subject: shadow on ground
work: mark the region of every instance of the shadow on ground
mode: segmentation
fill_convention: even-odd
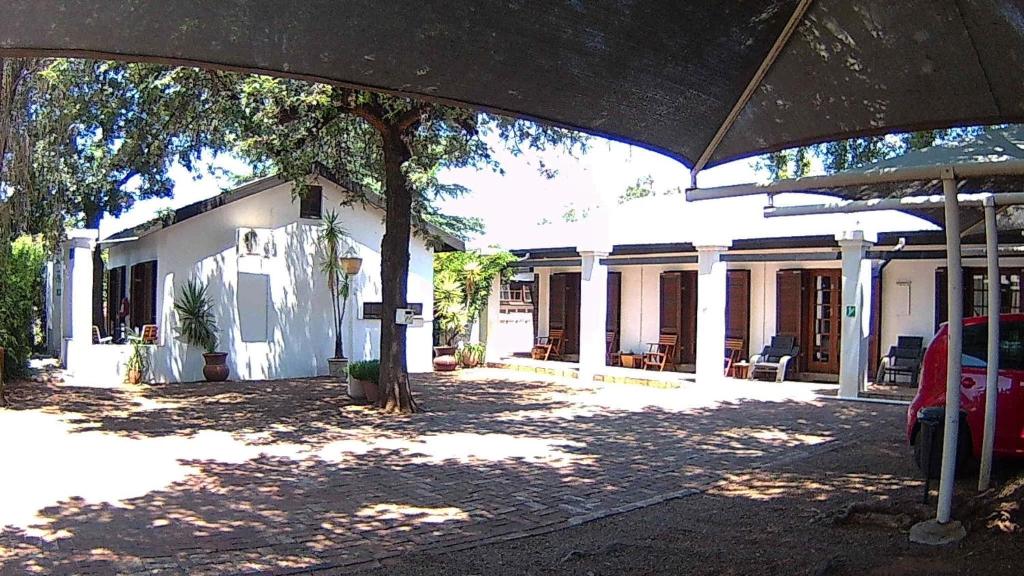
[[[198,573],[302,571],[362,566],[416,551],[446,551],[540,533],[695,491],[716,489],[726,497],[761,503],[807,487],[811,479],[769,475],[762,485],[751,474],[855,442],[868,441],[900,425],[902,407],[818,401],[804,390],[756,383],[737,387],[690,386],[668,391],[629,386],[547,382],[501,371],[479,370],[456,375],[415,378],[415,387],[427,413],[394,419],[345,400],[341,386],[327,379],[155,386],[136,391],[71,388],[40,384],[19,389],[16,407],[0,418],[0,434],[26,438],[7,460],[19,473],[0,497],[0,572],[119,573],[158,571]],[[915,484],[908,475],[836,472],[820,489],[853,494]]]

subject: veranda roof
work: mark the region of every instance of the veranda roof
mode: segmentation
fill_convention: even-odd
[[[968,124],[1024,122],[1024,7],[1018,0],[780,0],[601,2],[530,0],[423,0],[416,2],[381,2],[377,0],[74,0],[12,0],[5,3],[0,25],[0,55],[75,55],[204,65],[301,77],[468,105],[551,122],[657,150],[697,168],[795,145],[867,134]]]
[[[850,200],[862,200],[943,194],[940,171],[946,167],[953,167],[960,193],[993,193],[1024,192],[1024,126],[989,127],[974,138],[940,144],[831,175],[778,180],[769,183],[706,188],[688,191],[688,199],[694,200],[732,196],[794,192],[823,194]],[[1024,211],[1015,206],[1006,208],[999,214],[999,227],[1019,229],[1024,221]],[[962,230],[969,230],[983,219],[983,211],[977,207],[962,206],[960,210]],[[940,207],[904,210],[939,225],[944,225],[944,210]]]

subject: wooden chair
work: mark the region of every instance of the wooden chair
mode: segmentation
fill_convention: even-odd
[[[621,355],[618,349],[618,335],[616,331],[606,331],[606,365],[611,366],[619,366],[621,363]]]
[[[561,352],[564,339],[564,330],[560,329],[550,329],[547,337],[538,337],[535,345],[534,350],[540,353],[539,355],[541,360],[557,359],[561,359]]]
[[[724,372],[725,376],[733,376],[732,372],[734,364],[743,360],[743,354],[745,350],[745,344],[743,339],[739,338],[726,338],[725,345]]]
[[[154,324],[143,325],[141,331],[141,339],[143,344],[152,345],[157,344],[158,336],[158,326]]]
[[[101,337],[99,327],[94,325],[92,328],[92,344],[108,344],[112,342],[113,338],[109,336],[105,337]]]
[[[671,334],[662,334],[657,343],[649,343],[649,351],[644,354],[643,364],[645,369],[656,369],[664,372],[666,365],[669,365],[674,357],[679,335]]]

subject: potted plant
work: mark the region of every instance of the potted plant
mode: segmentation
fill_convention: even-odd
[[[459,350],[458,359],[460,365],[465,368],[474,368],[478,366],[482,363],[486,349],[485,345],[481,343],[471,343],[465,345]]]
[[[367,400],[371,403],[375,403],[379,396],[379,360],[370,360],[353,362],[348,365],[348,370],[350,386],[350,394],[354,399],[359,397],[352,395],[353,388],[360,389]]]
[[[341,225],[341,219],[335,211],[329,211],[325,215],[318,234],[317,242],[322,252],[321,271],[326,277],[332,305],[335,337],[333,356],[327,360],[331,377],[340,379],[345,372],[348,361],[344,356],[343,343],[343,326],[351,285],[351,279],[361,269],[362,259],[352,253],[342,254],[348,235]]]
[[[458,366],[458,360],[455,355],[457,351],[455,344],[456,340],[468,321],[469,314],[464,302],[461,283],[455,273],[449,270],[442,270],[435,278],[434,288],[435,302],[435,316],[440,333],[440,340],[442,344],[434,347],[435,356],[433,362],[434,370],[439,371],[454,371]]]
[[[228,353],[217,351],[218,338],[216,334],[217,328],[213,311],[213,302],[208,293],[206,283],[191,278],[183,287],[181,293],[173,305],[178,317],[179,323],[177,330],[180,339],[189,344],[203,349],[204,366],[203,373],[206,380],[212,382],[226,381],[229,375],[229,368],[226,364]]]
[[[137,385],[141,383],[145,374],[149,369],[149,364],[148,351],[140,335],[136,334],[132,334],[127,337],[132,349],[126,364],[125,383],[132,385]]]

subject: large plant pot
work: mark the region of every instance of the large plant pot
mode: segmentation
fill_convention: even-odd
[[[351,399],[362,400],[366,399],[366,394],[364,385],[366,381],[354,378],[353,379],[350,374],[348,377],[348,388],[347,392]]]
[[[332,378],[343,379],[347,374],[348,358],[328,358],[329,373]]]
[[[455,371],[458,367],[458,361],[454,355],[441,355],[433,358],[433,366],[435,371],[444,372]]]
[[[204,353],[203,356],[205,364],[203,370],[204,377],[209,382],[222,382],[227,380],[229,375],[229,368],[226,363],[228,354],[221,352],[216,352],[212,353]]]
[[[126,377],[127,384],[132,385],[139,385],[142,380],[142,371],[132,369],[134,370],[128,370]]]
[[[379,385],[373,381],[361,380],[357,380],[363,391],[367,401],[371,403],[376,403],[379,397]]]

